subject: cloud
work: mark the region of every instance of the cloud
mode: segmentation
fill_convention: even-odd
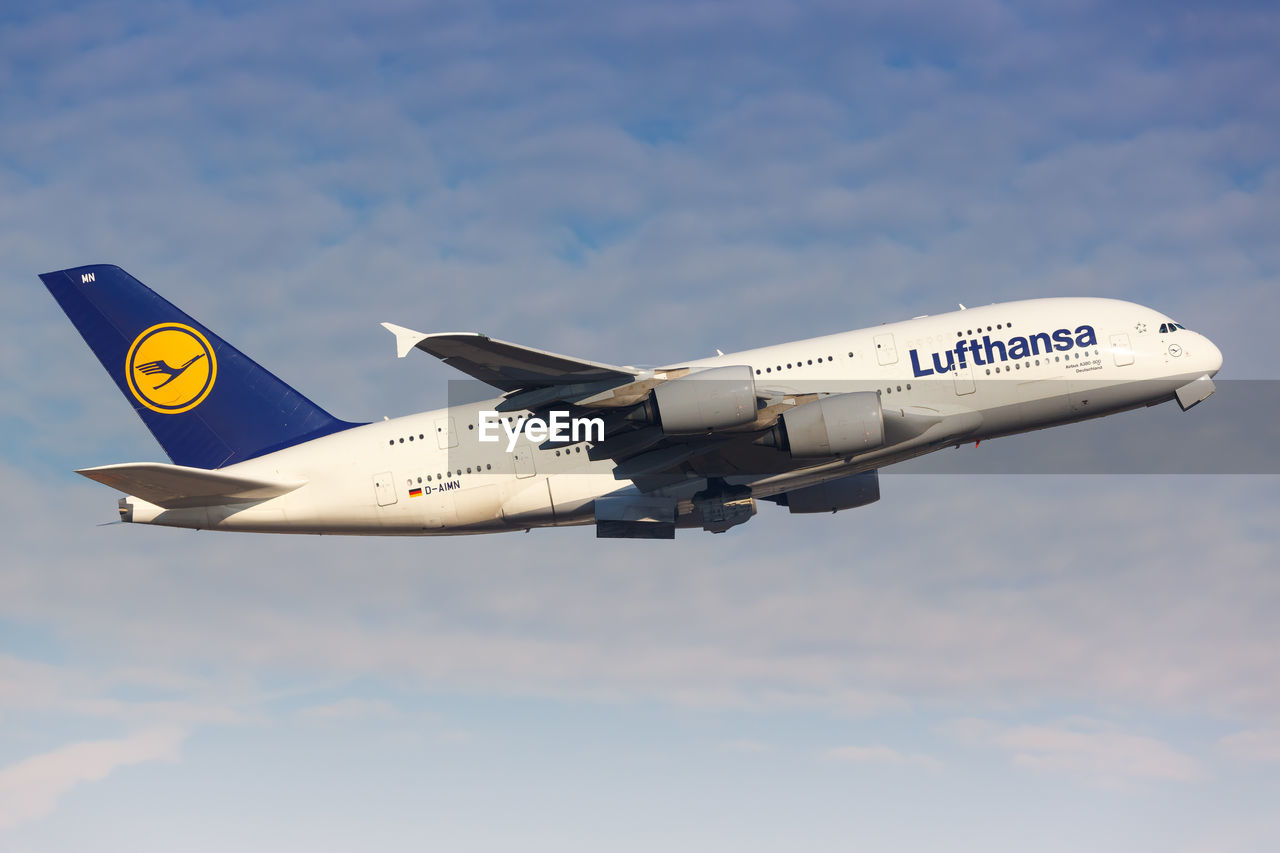
[[[1159,739],[1125,732],[1109,722],[1076,718],[1050,724],[1003,726],[987,720],[963,718],[941,728],[966,745],[996,748],[1007,753],[1013,766],[1039,773],[1068,776],[1088,784],[1104,788],[1126,788],[1144,782],[1198,782],[1206,776],[1199,762]]]
[[[758,754],[770,752],[774,748],[769,744],[763,741],[748,739],[739,739],[724,742],[720,748],[731,752],[751,754]]]
[[[71,716],[115,720],[134,726],[142,724],[157,727],[186,727],[203,724],[241,724],[255,717],[253,707],[258,701],[251,691],[239,690],[223,685],[211,686],[189,673],[172,666],[133,666],[107,667],[78,663],[53,664],[30,658],[0,653],[0,719],[5,715]]]
[[[1129,780],[1156,780],[1188,782],[1201,778],[1202,772],[1196,761],[1156,739],[1113,731],[1089,732],[1060,727],[1023,726],[1005,732],[997,737],[997,744],[1013,753],[1013,764],[1038,771],[1069,774],[1101,785],[1112,785]]]
[[[24,823],[45,817],[54,811],[60,799],[81,783],[102,780],[119,768],[151,761],[176,761],[185,735],[181,730],[162,728],[138,732],[123,738],[77,742],[0,768],[0,829],[10,829]]]
[[[872,746],[843,746],[828,750],[824,755],[828,759],[847,763],[901,766],[911,766],[932,769],[940,768],[942,764],[938,759],[922,754],[908,754],[884,745],[874,745]]]
[[[300,717],[322,721],[343,720],[355,718],[385,718],[396,714],[395,706],[388,701],[348,697],[325,704],[303,707],[297,712]]]
[[[1280,762],[1280,729],[1267,729],[1263,728],[1235,732],[1221,738],[1218,744],[1219,748],[1228,755],[1240,761],[1255,763],[1267,763]]]
[[[770,506],[735,536],[678,538],[656,566],[649,552],[609,545],[588,566],[564,562],[558,545],[590,531],[566,530],[502,537],[414,541],[243,537],[118,526],[66,537],[64,517],[48,517],[24,499],[38,484],[20,475],[0,510],[22,521],[9,543],[15,554],[43,553],[56,541],[59,560],[19,559],[0,579],[0,617],[56,625],[60,644],[94,649],[155,673],[200,672],[208,687],[157,684],[159,699],[188,701],[199,707],[253,709],[253,684],[295,672],[300,679],[408,679],[419,688],[621,699],[655,699],[685,707],[812,710],[866,716],[960,701],[985,710],[1058,701],[1109,701],[1142,708],[1253,717],[1280,708],[1280,689],[1265,674],[1275,635],[1267,587],[1271,549],[1266,520],[1274,489],[1265,478],[1203,479],[918,476],[886,478],[881,503],[837,516],[793,517]],[[61,499],[62,513],[88,519],[114,509],[108,490],[87,482]],[[1221,535],[1213,540],[1184,538],[1176,565],[1166,559],[1169,537],[1208,524]],[[1106,542],[1106,561],[1079,543]],[[115,679],[91,681],[94,690],[114,690]],[[920,519],[929,519],[930,537],[919,537]]]

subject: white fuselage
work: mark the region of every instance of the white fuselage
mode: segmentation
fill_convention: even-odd
[[[665,369],[750,365],[758,387],[780,396],[878,390],[884,410],[966,416],[966,431],[843,458],[793,460],[780,450],[757,448],[759,466],[728,481],[749,486],[758,498],[868,470],[951,445],[1052,426],[1172,399],[1176,389],[1221,367],[1221,353],[1205,336],[1177,327],[1159,311],[1115,299],[1055,298],[998,304],[680,363]],[[307,483],[289,494],[253,503],[169,510],[129,497],[129,520],[171,526],[245,531],[409,535],[475,533],[592,523],[595,498],[636,488],[629,480],[615,478],[613,460],[590,461],[586,442],[552,448],[535,445],[522,438],[510,453],[505,442],[478,442],[478,412],[495,408],[497,400],[436,410],[356,427],[221,469],[227,473]],[[706,481],[695,474],[657,489],[684,502]]]

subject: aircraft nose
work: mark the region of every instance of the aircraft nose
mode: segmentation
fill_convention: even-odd
[[[1216,374],[1220,369],[1222,364],[1222,355],[1220,349],[1211,341],[1207,337],[1203,337],[1203,342],[1202,349],[1207,366],[1207,371],[1211,376]]]

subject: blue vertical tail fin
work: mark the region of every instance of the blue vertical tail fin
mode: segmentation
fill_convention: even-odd
[[[39,276],[175,465],[211,469],[222,467],[357,425],[338,420],[116,265],[90,265]]]

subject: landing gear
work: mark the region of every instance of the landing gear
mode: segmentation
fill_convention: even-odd
[[[755,502],[751,495],[751,487],[726,484],[723,478],[711,477],[707,481],[707,488],[694,494],[692,498],[695,520],[700,521],[702,529],[715,533],[721,533],[739,524],[746,523],[756,512]]]

